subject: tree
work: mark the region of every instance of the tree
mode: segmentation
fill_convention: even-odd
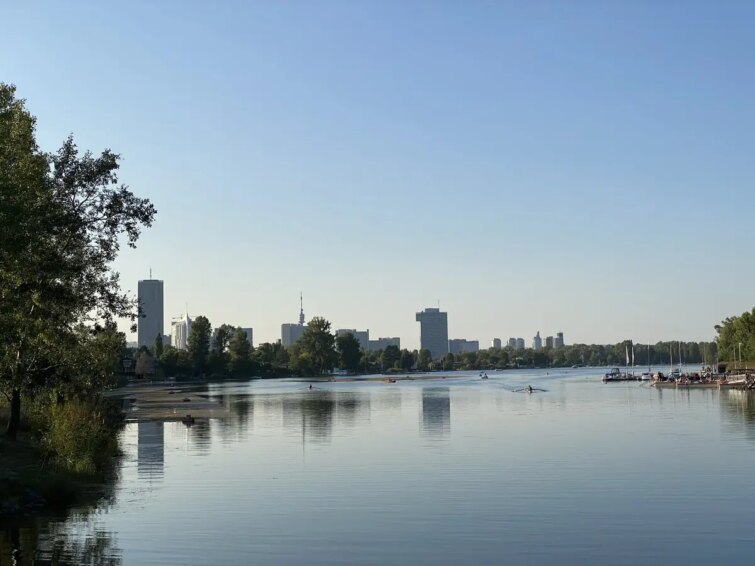
[[[413,353],[405,349],[401,351],[401,355],[399,364],[401,368],[405,371],[411,371],[415,364],[415,357]]]
[[[154,359],[147,349],[145,348],[140,349],[137,355],[135,367],[135,372],[136,376],[143,378],[146,376],[154,373]]]
[[[432,360],[429,350],[423,348],[419,352],[417,359],[417,369],[420,371],[429,371]]]
[[[358,340],[354,337],[352,333],[346,333],[345,335],[339,336],[335,340],[339,358],[340,369],[344,369],[351,373],[355,373],[358,370],[361,358],[360,344]]]
[[[22,393],[33,387],[44,387],[67,371],[72,375],[81,375],[76,366],[81,359],[65,355],[65,349],[75,348],[81,339],[80,325],[107,324],[119,316],[135,321],[138,312],[135,301],[120,290],[118,274],[110,268],[124,242],[134,248],[142,227],[151,225],[156,210],[148,200],[139,198],[117,182],[119,156],[106,149],[98,158],[88,152],[81,156],[71,136],[55,154],[45,154],[38,149],[35,139],[35,119],[26,111],[23,101],[15,99],[15,87],[0,83],[0,223],[2,238],[0,245],[0,366],[0,386],[11,401],[7,437],[15,439],[20,422]]]
[[[158,334],[155,339],[153,349],[153,353],[155,358],[159,359],[162,355],[164,350],[162,334]]]
[[[398,365],[400,361],[401,357],[401,353],[398,347],[394,345],[389,345],[382,351],[380,359],[383,370],[388,370],[392,369]]]
[[[236,329],[235,327],[227,324],[223,324],[217,328],[214,334],[212,342],[212,349],[218,352],[225,352],[227,349],[232,336]]]
[[[335,336],[330,332],[331,323],[321,317],[314,317],[306,327],[298,343],[300,360],[298,362],[303,369],[316,375],[332,371],[337,359],[337,355],[334,349]]]
[[[208,367],[211,331],[211,326],[209,320],[205,317],[201,315],[196,317],[191,326],[188,338],[188,351],[193,367],[193,371],[195,375],[204,375],[207,371]]]
[[[235,328],[232,332],[228,346],[228,352],[230,357],[228,369],[231,374],[237,376],[249,376],[252,372],[253,365],[251,356],[252,348],[245,332],[242,328]]]

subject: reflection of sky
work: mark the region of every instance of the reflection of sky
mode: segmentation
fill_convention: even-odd
[[[410,383],[322,383],[312,393],[296,381],[246,384],[248,406],[225,421],[202,422],[189,429],[177,422],[164,425],[164,481],[146,490],[140,489],[141,478],[124,466],[115,506],[101,518],[107,530],[116,532],[127,563],[206,564],[205,548],[214,547],[216,563],[246,563],[250,555],[260,562],[353,563],[369,555],[374,563],[499,563],[581,563],[586,556],[598,563],[649,563],[661,555],[666,563],[739,562],[751,542],[741,525],[755,522],[755,509],[741,502],[755,498],[749,470],[755,468],[753,397],[730,392],[657,390],[634,383],[601,384],[600,369],[562,372],[496,372],[487,382],[474,377]],[[512,392],[527,383],[549,390],[539,395]],[[662,526],[683,525],[671,538]],[[711,536],[726,540],[726,548],[710,544]],[[168,541],[161,526],[172,525]],[[439,433],[444,442],[427,442]]]

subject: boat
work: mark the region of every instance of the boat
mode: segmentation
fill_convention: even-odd
[[[638,381],[639,377],[633,375],[628,373],[622,373],[618,367],[614,367],[610,372],[606,373],[602,379],[602,381],[606,383],[611,382]]]

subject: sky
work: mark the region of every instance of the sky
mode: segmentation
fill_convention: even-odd
[[[750,2],[486,2],[400,1],[286,2],[8,2],[0,5],[0,80],[12,83],[38,121],[38,141],[43,150],[55,150],[71,132],[81,149],[111,149],[123,156],[119,180],[154,203],[159,213],[134,250],[124,248],[115,265],[125,289],[136,292],[138,279],[164,279],[166,334],[173,315],[206,315],[214,326],[224,323],[254,327],[256,343],[280,338],[280,323],[297,321],[301,291],[306,317],[324,316],[337,328],[369,328],[371,337],[400,335],[404,348],[420,345],[415,311],[438,305],[448,313],[450,338],[478,339],[483,347],[495,337],[565,334],[566,343],[711,339],[720,319],[753,308],[755,181],[755,63],[754,4]]]

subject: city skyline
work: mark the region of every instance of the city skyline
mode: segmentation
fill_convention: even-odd
[[[639,340],[710,340],[720,319],[751,309],[755,266],[740,227],[749,224],[755,205],[752,132],[755,117],[746,111],[754,81],[746,72],[755,40],[746,24],[755,16],[755,5],[738,4],[737,15],[698,2],[683,10],[672,4],[561,5],[546,13],[535,4],[474,6],[463,11],[449,4],[417,6],[386,3],[294,5],[264,3],[210,8],[184,4],[158,11],[134,2],[115,18],[110,10],[42,2],[38,11],[10,3],[0,8],[0,18],[13,22],[0,39],[6,53],[0,69],[37,115],[39,147],[53,152],[72,131],[81,150],[111,148],[122,156],[119,179],[154,203],[159,213],[134,250],[124,247],[114,267],[132,294],[151,266],[166,283],[166,318],[189,311],[240,326],[253,322],[258,342],[275,339],[300,289],[308,295],[308,313],[325,316],[337,328],[369,328],[377,336],[402,336],[408,348],[419,344],[412,312],[438,301],[452,314],[451,335],[481,340],[565,329],[570,342],[609,343],[629,337]],[[737,277],[722,276],[719,266],[736,266]],[[188,25],[175,25],[176,11]]]

